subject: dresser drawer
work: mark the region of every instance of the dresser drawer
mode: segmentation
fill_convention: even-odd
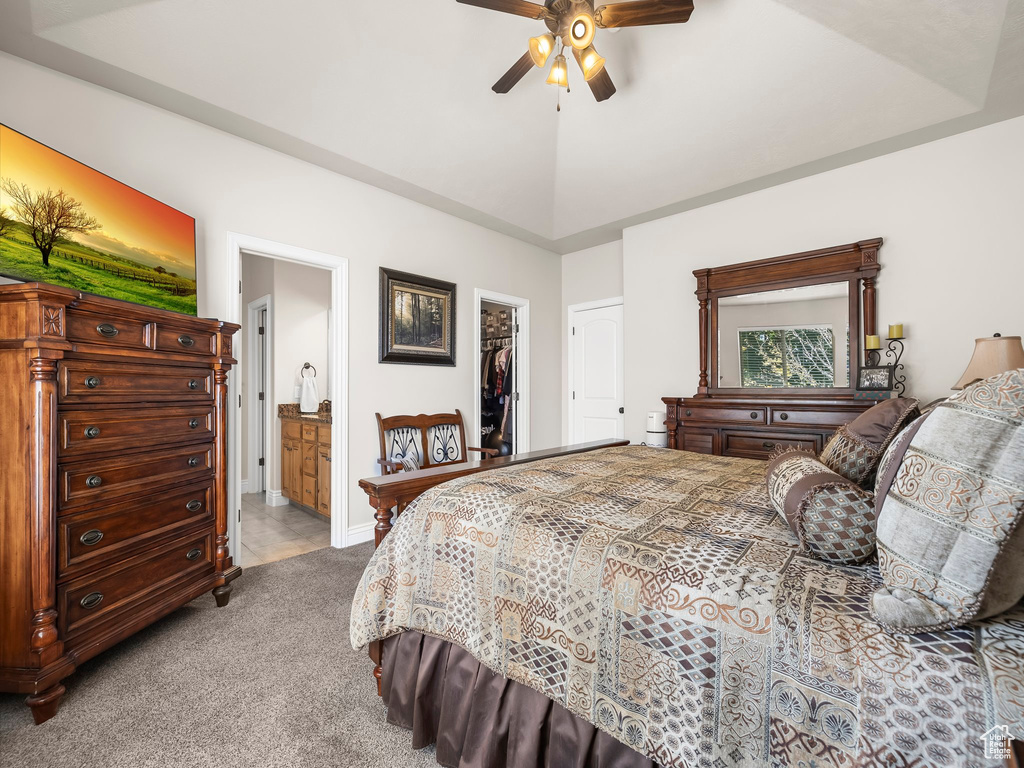
[[[58,399],[62,403],[117,401],[192,400],[211,401],[213,397],[213,372],[208,369],[151,365],[111,363],[87,360],[65,360],[58,366]]]
[[[705,454],[714,454],[716,433],[710,432],[686,429],[688,430],[679,430],[677,440],[679,449],[694,452]]]
[[[700,421],[757,424],[766,424],[766,411],[765,407],[737,408],[692,406],[680,408],[679,418],[686,422]]]
[[[313,424],[302,424],[302,440],[309,442],[316,442],[317,438],[317,425]]]
[[[147,452],[130,456],[58,464],[58,494],[61,509],[104,502],[137,493],[147,493],[165,486],[178,486],[210,476],[213,471],[213,443]]]
[[[771,408],[770,424],[793,426],[805,426],[817,428],[835,428],[843,425],[854,419],[859,414],[851,411]]]
[[[58,517],[57,523],[58,537],[58,577],[83,567],[95,568],[104,563],[126,558],[143,550],[155,539],[173,534],[174,531],[214,523],[212,504],[212,480],[204,483],[168,493],[142,498]]]
[[[69,308],[67,312],[66,335],[71,342],[95,345],[99,345],[125,349],[152,349],[153,324],[142,321],[93,313]]]
[[[166,444],[209,441],[214,437],[215,410],[212,405],[106,410],[61,410],[58,414],[58,455],[62,457],[94,454],[109,451],[120,451]]]
[[[197,579],[213,572],[214,538],[211,529],[178,540],[150,557],[133,561],[127,567],[106,570],[98,574],[91,574],[58,586],[57,591],[58,623],[63,636],[73,636],[108,618],[139,606],[162,589],[177,583],[184,583],[193,578]]]
[[[162,351],[186,354],[209,356],[216,353],[216,335],[211,333],[167,327],[158,324],[156,332],[156,349]]]
[[[318,427],[317,440],[321,445],[330,446],[332,441],[331,432],[331,425],[321,425]]]
[[[790,434],[743,432],[737,432],[725,430],[722,434],[722,455],[761,459],[767,459],[774,450],[779,447],[795,447],[818,453],[820,449],[820,439],[817,435],[805,434]]]
[[[292,421],[282,421],[282,437],[286,439],[297,440],[301,440],[301,425]]]

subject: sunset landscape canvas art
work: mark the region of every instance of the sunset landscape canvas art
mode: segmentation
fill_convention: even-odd
[[[18,280],[46,282],[82,291],[193,315],[197,314],[195,236],[195,219],[7,127],[0,124],[0,275]]]

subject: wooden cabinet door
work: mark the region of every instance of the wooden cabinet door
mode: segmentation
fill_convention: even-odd
[[[282,492],[285,497],[299,502],[301,494],[300,444],[292,440],[284,439],[282,443],[281,464],[281,474]]]
[[[318,445],[317,450],[317,483],[318,489],[316,510],[322,515],[330,518],[331,510],[330,490],[331,486],[331,454],[329,445]]]

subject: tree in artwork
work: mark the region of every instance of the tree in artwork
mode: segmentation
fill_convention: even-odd
[[[11,199],[14,216],[28,229],[36,248],[40,251],[44,267],[49,267],[49,257],[55,245],[75,234],[82,234],[102,228],[98,220],[88,214],[80,202],[61,190],[54,192],[49,188],[44,192],[35,192],[26,184],[20,184],[10,179],[3,179],[0,183],[0,189]]]

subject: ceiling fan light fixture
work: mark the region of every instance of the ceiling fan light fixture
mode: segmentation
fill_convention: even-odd
[[[568,87],[566,59],[564,55],[560,54],[556,58],[546,82],[549,84],[556,85],[560,87]]]
[[[590,46],[594,39],[596,32],[596,25],[593,16],[587,13],[581,13],[574,17],[569,27],[569,36],[572,46],[578,50],[583,50]]]
[[[529,48],[532,59],[536,67],[544,67],[547,61],[554,49],[555,39],[552,34],[544,34],[530,39],[529,44]]]
[[[579,61],[585,80],[589,82],[593,78],[603,70],[605,66],[605,59],[601,57],[593,46],[590,46],[581,52]]]

